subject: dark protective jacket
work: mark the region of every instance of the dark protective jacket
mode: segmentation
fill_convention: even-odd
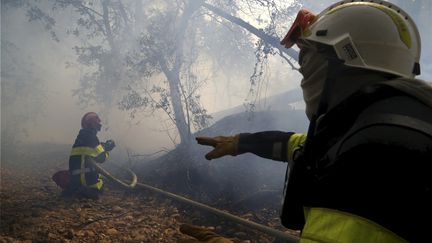
[[[102,181],[99,176],[95,168],[90,162],[90,159],[100,163],[104,162],[108,158],[109,154],[105,150],[96,135],[97,131],[93,129],[81,129],[73,145],[71,153],[69,160],[69,170],[71,177],[70,185],[70,189],[76,189],[82,186],[98,189],[101,189],[102,185]]]
[[[412,242],[420,242],[430,237],[428,230],[432,216],[432,108],[414,97],[385,85],[367,86],[353,95],[318,119],[309,130],[305,146],[299,152],[291,172],[288,177],[289,181],[285,193],[285,200],[281,216],[282,222],[288,228],[301,229],[304,225],[303,207],[334,209],[360,216],[373,221]],[[252,152],[263,157],[287,161],[287,142],[294,133],[272,132],[240,135],[239,152]],[[280,154],[276,153],[274,144],[278,144]]]

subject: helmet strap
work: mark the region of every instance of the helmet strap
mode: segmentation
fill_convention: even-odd
[[[318,109],[315,115],[316,118],[320,117],[321,115],[326,113],[328,109],[331,87],[335,82],[337,75],[340,75],[343,65],[343,61],[339,59],[336,57],[328,57],[328,68],[326,78],[324,82],[323,89],[319,104]]]
[[[413,74],[416,75],[420,75],[421,71],[420,70],[420,64],[416,62],[414,65],[413,70]]]
[[[328,56],[328,65],[327,76],[324,82],[323,89],[320,100],[317,112],[313,116],[310,122],[307,135],[308,139],[307,138],[304,148],[306,162],[309,158],[306,156],[310,154],[305,151],[312,149],[316,128],[317,123],[320,117],[328,111],[328,106],[330,95],[331,87],[335,82],[337,75],[339,75],[343,67],[343,61],[339,59],[335,56]]]

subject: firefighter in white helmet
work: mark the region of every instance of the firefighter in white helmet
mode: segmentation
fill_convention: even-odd
[[[301,230],[301,242],[423,242],[430,237],[428,223],[432,217],[432,88],[428,83],[413,78],[421,72],[419,63],[421,46],[417,27],[408,14],[392,3],[372,0],[368,1],[342,1],[332,5],[317,15],[302,9],[281,44],[288,48],[297,45],[300,50],[299,61],[302,78],[301,84],[310,126],[307,134],[273,131],[254,133],[243,133],[233,136],[197,137],[198,144],[213,146],[213,150],[206,155],[207,160],[229,155],[234,156],[249,152],[270,159],[289,162],[290,168],[287,172],[284,203],[281,215],[282,223],[288,228]]]

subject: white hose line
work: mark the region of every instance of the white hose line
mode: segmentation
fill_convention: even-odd
[[[91,160],[89,160],[95,167],[98,172],[103,175],[117,183],[127,188],[134,189],[137,183],[137,177],[135,173],[131,170],[128,168],[129,169],[125,169],[131,174],[132,178],[132,180],[130,184],[127,184],[120,180],[116,178],[98,164]]]
[[[267,226],[262,225],[252,221],[247,220],[229,213],[209,206],[192,200],[160,189],[141,183],[137,183],[138,187],[144,188],[154,192],[162,194],[168,197],[181,202],[191,205],[225,218],[248,227],[262,232],[288,243],[299,243],[299,238],[297,237],[272,228]]]
[[[255,222],[247,220],[229,213],[209,206],[192,200],[176,194],[172,193],[141,183],[137,183],[137,177],[135,173],[129,169],[126,169],[132,174],[132,182],[128,184],[116,178],[96,163],[92,161],[93,164],[98,172],[117,183],[127,188],[132,188],[133,190],[137,186],[151,191],[157,193],[164,195],[170,198],[199,208],[212,213],[216,215],[230,220],[248,227],[262,232],[288,243],[299,243],[299,238],[297,237],[272,228],[264,225],[259,224]]]

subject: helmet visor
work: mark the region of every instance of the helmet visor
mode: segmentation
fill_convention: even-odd
[[[298,40],[304,33],[315,21],[317,17],[316,15],[309,11],[305,9],[301,9],[298,13],[296,18],[294,22],[286,35],[280,43],[280,44],[286,46],[284,47],[289,48],[296,44]]]

